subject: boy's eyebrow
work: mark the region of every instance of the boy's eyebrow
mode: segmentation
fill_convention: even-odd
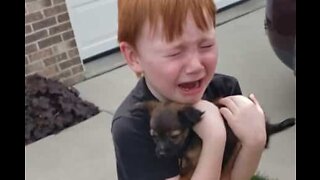
[[[204,37],[200,39],[199,42],[210,41],[211,41],[215,42],[216,38],[214,37]]]
[[[181,49],[185,47],[186,46],[182,44],[184,43],[180,41],[180,42],[176,44],[169,47],[168,49]]]
[[[164,44],[168,44],[167,45],[162,47],[163,48],[159,48],[160,51],[165,51],[165,52],[169,50],[173,50],[180,49],[184,48],[185,46],[183,42],[184,41],[178,40],[180,41],[173,42],[169,42],[169,43],[165,41],[164,40]]]
[[[209,42],[215,42],[215,38],[213,37],[204,37],[200,38],[201,39],[194,41],[196,42],[191,42],[194,43],[199,43],[211,41]],[[181,49],[185,47],[184,42],[182,41],[180,41],[176,43],[175,44],[170,46],[168,49]]]
[[[161,51],[165,51],[172,50],[181,49],[185,48],[186,45],[185,44],[183,41],[184,40],[179,40],[177,41],[172,43],[168,43],[170,44],[166,47],[165,48],[161,48]],[[205,36],[191,43],[200,43],[204,42],[209,41],[215,42],[216,38],[215,37],[211,37]]]

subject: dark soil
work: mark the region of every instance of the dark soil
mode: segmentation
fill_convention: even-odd
[[[93,103],[83,100],[79,97],[79,92],[75,88],[66,86],[58,81],[46,78],[39,75],[33,75],[25,78],[25,145],[29,144],[52,134],[55,134],[68,127],[72,126],[89,118],[99,113],[101,111]]]

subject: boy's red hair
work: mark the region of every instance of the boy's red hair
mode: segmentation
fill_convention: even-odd
[[[196,24],[198,28],[204,31],[209,29],[208,19],[213,22],[213,25],[215,25],[215,17],[216,9],[213,0],[118,0],[118,41],[120,42],[124,41],[127,42],[135,48],[137,38],[141,32],[143,26],[148,19],[150,24],[151,29],[155,30],[158,23],[159,17],[163,24],[163,31],[165,40],[169,42],[182,35],[182,31],[183,23],[185,22],[187,14],[190,11],[192,14]]]

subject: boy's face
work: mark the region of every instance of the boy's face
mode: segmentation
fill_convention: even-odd
[[[208,84],[213,77],[216,68],[217,58],[217,48],[215,38],[215,30],[212,24],[208,31],[201,31],[196,25],[190,12],[187,16],[186,22],[183,27],[183,32],[181,37],[177,38],[171,42],[166,42],[162,33],[162,25],[159,23],[155,31],[151,31],[149,25],[145,25],[140,36],[139,37],[136,44],[137,50],[136,59],[146,79],[148,86],[157,98],[183,103],[194,103],[200,100]]]

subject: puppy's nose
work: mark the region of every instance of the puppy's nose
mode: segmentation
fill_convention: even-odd
[[[165,157],[167,155],[166,150],[167,149],[163,146],[159,146],[156,151],[156,153],[158,157]]]
[[[164,144],[165,143],[159,143],[158,145],[159,153],[160,151],[165,152],[167,148],[166,147]]]
[[[166,152],[164,151],[158,151],[156,154],[158,158],[163,158],[167,156]]]

